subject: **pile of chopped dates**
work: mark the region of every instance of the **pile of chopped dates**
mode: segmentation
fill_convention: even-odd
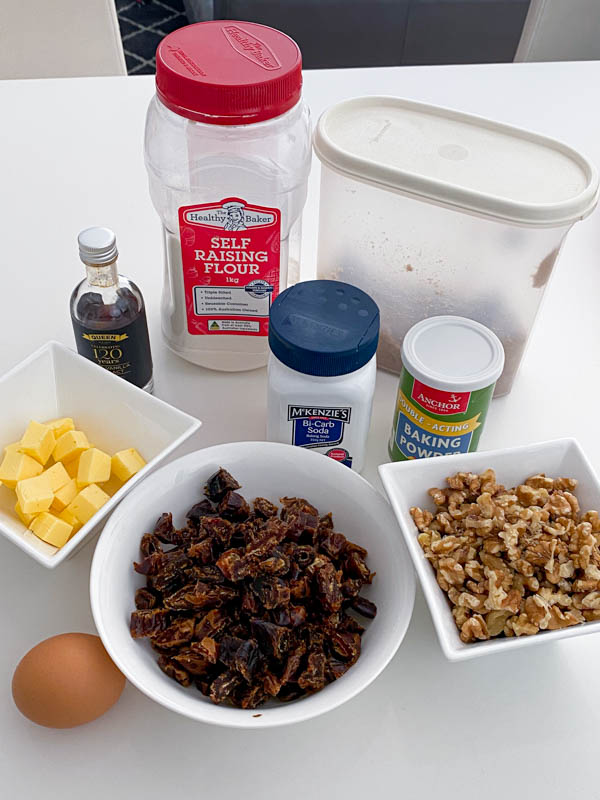
[[[317,691],[344,674],[359,659],[363,626],[347,611],[352,610],[370,620],[376,616],[376,606],[359,593],[374,577],[366,563],[367,551],[334,530],[331,513],[320,518],[317,509],[304,499],[283,497],[280,516],[276,505],[263,498],[255,499],[252,508],[236,490],[242,487],[222,468],[207,482],[204,499],[189,510],[185,528],[175,530],[170,512],[160,516],[153,533],[146,533],[141,540],[142,561],[133,564],[136,572],[146,576],[147,587],[137,589],[130,627],[133,638],[150,637],[150,645],[159,654],[158,665],[166,674],[185,687],[193,684],[213,701],[251,709],[272,698],[292,700]]]
[[[448,487],[430,489],[429,494],[436,505],[435,513],[416,507],[409,509],[419,532],[418,541],[435,571],[438,584],[448,597],[461,640],[466,643],[502,636],[534,635],[541,631],[559,629],[600,619],[600,517],[595,509],[582,514],[575,493],[577,480],[563,477],[553,478],[540,474],[527,478],[524,483],[509,489],[497,483],[494,471],[489,469],[479,475],[461,472],[447,478]]]

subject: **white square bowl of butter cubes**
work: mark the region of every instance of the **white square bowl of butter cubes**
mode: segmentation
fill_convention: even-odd
[[[94,534],[98,532],[115,506],[151,470],[200,427],[199,421],[83,358],[59,343],[49,342],[0,378],[0,533],[46,567],[53,568],[72,555]]]

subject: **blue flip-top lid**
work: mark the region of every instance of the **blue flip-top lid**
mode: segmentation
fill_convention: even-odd
[[[282,292],[274,301],[271,307],[269,329],[269,345],[274,356],[291,369],[310,375],[321,376],[335,376],[350,373],[365,365],[373,356],[377,348],[380,323],[378,306],[368,294],[354,286],[343,282],[328,280],[314,280],[299,283]]]

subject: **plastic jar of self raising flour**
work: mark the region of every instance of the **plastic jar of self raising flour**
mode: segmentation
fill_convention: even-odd
[[[389,451],[392,460],[397,461],[476,451],[496,383],[503,371],[505,359],[503,347],[497,336],[483,325],[470,319],[456,316],[438,316],[421,321],[412,327],[404,338],[402,350],[402,367]]]
[[[165,259],[161,330],[170,349],[192,363],[219,370],[246,370],[267,364],[268,317],[272,300],[286,288],[289,270],[298,272],[301,214],[305,202],[311,153],[309,113],[301,98],[301,53],[293,40],[277,30],[253,23],[221,20],[186,26],[166,36],[157,49],[156,96],[151,100],[146,121],[145,152],[151,197],[163,223]]]
[[[269,440],[312,449],[344,464],[359,472],[363,469],[376,375],[376,352],[379,333],[379,309],[370,296],[353,286],[335,281],[318,280],[299,283],[283,292],[274,302],[271,312],[269,335],[271,354],[269,361],[267,436]]]

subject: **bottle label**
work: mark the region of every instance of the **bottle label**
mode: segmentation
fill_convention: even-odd
[[[351,407],[328,407],[292,405],[288,405],[288,420],[291,424],[291,441],[293,445],[308,448],[325,448],[324,454],[349,466],[352,464],[352,457],[346,449],[333,446],[342,444],[346,431],[351,419]]]
[[[404,368],[401,373],[389,453],[393,460],[407,460],[470,452],[476,449],[494,388],[494,384],[483,389],[471,392],[448,392],[435,389],[417,380]]]
[[[179,207],[179,221],[188,332],[193,335],[234,335],[267,336],[270,307],[279,291],[280,263],[280,211],[275,208],[256,206],[236,197],[230,197],[214,203]]]
[[[149,382],[152,376],[152,362],[145,310],[142,310],[137,318],[125,327],[118,330],[96,330],[89,328],[72,318],[77,350],[79,354],[141,388]]]

